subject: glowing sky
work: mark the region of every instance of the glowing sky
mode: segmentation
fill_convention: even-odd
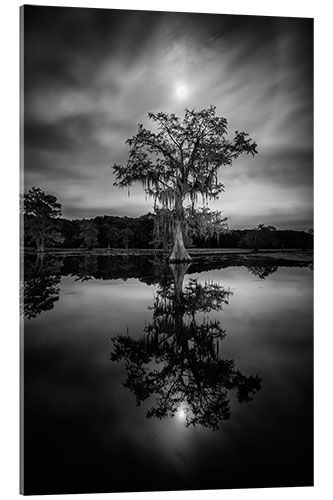
[[[222,167],[220,176],[227,189],[211,207],[223,211],[231,228],[252,227],[260,223],[272,224],[280,228],[307,229],[313,226],[313,22],[309,19],[301,19],[199,14],[190,14],[42,7],[25,7],[24,107],[25,113],[24,141],[25,149],[24,179],[26,190],[35,185],[56,195],[63,207],[64,216],[72,218],[91,217],[104,214],[138,216],[152,210],[152,201],[146,201],[140,184],[131,190],[131,196],[113,186],[112,164],[126,162],[128,151],[125,140],[136,132],[138,122],[148,125],[147,112],[167,111],[182,114],[184,107],[199,109],[215,104],[218,114],[227,118],[231,135],[236,130],[246,130],[258,144],[259,156],[238,159],[232,167]]]

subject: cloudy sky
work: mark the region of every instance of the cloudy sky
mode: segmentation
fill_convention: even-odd
[[[136,132],[138,122],[148,126],[147,111],[164,111],[182,114],[185,107],[201,109],[213,104],[217,106],[217,114],[228,119],[230,134],[237,130],[247,131],[258,144],[259,154],[255,157],[239,158],[232,167],[221,167],[219,176],[227,188],[218,201],[210,204],[214,210],[222,210],[232,228],[253,227],[259,223],[272,224],[279,228],[306,229],[313,226],[313,63],[312,20],[304,19],[198,14],[186,14],[28,6],[24,8],[24,179],[26,190],[35,185],[57,196],[63,207],[63,216],[70,218],[92,217],[103,214],[137,216],[152,210],[152,201],[146,201],[141,185],[133,188],[130,196],[113,186],[112,164],[126,162],[128,151],[125,140]]]

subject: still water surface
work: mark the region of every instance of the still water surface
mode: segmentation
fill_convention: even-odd
[[[313,484],[313,271],[308,267],[263,265],[247,266],[196,262],[189,266],[170,266],[142,257],[136,259],[94,256],[38,259],[30,255],[25,264],[24,314],[24,492],[32,494],[290,486],[304,486]]]

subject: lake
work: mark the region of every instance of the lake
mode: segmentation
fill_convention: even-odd
[[[313,485],[313,267],[305,263],[259,259],[243,261],[221,259],[195,259],[191,265],[170,265],[152,256],[122,257],[89,255],[59,256],[48,254],[43,258],[32,254],[25,257],[24,278],[24,488],[26,494],[44,494],[297,486]]]

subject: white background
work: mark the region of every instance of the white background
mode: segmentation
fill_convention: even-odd
[[[315,18],[315,347],[315,487],[250,490],[224,490],[205,492],[176,492],[100,495],[66,495],[69,500],[112,498],[116,500],[171,499],[237,499],[287,499],[324,499],[333,498],[333,444],[332,436],[333,416],[333,369],[332,346],[333,326],[331,318],[332,276],[331,254],[332,250],[332,170],[333,166],[331,146],[333,142],[331,130],[333,81],[333,36],[332,9],[328,0],[280,0],[276,2],[253,0],[238,0],[233,2],[185,0],[151,1],[104,1],[33,1],[28,4],[155,10],[184,11],[235,14],[267,15]],[[1,307],[0,384],[0,496],[8,500],[19,498],[19,213],[18,209],[19,181],[19,1],[1,2],[0,15],[1,58],[0,63],[0,128],[0,148],[1,223],[0,227],[1,243],[0,303]]]

